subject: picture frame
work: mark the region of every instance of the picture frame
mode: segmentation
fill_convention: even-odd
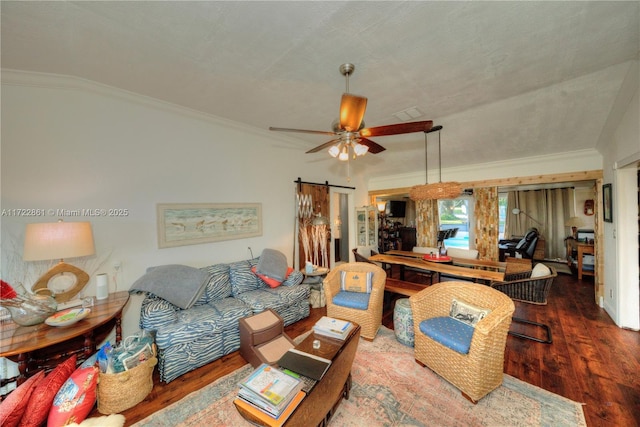
[[[603,221],[613,223],[612,206],[612,184],[604,184],[602,188],[603,196]]]
[[[158,248],[166,248],[261,236],[262,232],[262,203],[159,203],[157,207],[157,220]]]

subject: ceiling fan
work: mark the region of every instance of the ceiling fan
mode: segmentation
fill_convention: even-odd
[[[273,131],[279,131],[331,135],[333,139],[306,152],[313,153],[329,148],[329,154],[343,161],[349,160],[351,150],[354,157],[363,155],[369,152],[376,154],[382,152],[386,148],[367,138],[371,137],[395,135],[418,132],[429,132],[433,125],[433,121],[421,121],[365,128],[363,118],[366,110],[367,98],[349,93],[349,76],[355,71],[355,65],[348,63],[340,65],[339,71],[346,79],[346,92],[342,95],[339,118],[332,125],[333,131],[322,131],[273,127],[268,128]]]

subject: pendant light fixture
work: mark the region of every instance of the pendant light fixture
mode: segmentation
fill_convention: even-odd
[[[441,173],[441,149],[440,132],[443,126],[435,126],[429,131],[431,132],[438,131],[439,174],[439,183],[428,184],[428,177],[427,134],[425,131],[425,184],[412,187],[409,192],[409,196],[413,201],[428,200],[455,199],[460,195],[462,190],[460,183],[456,182],[442,182]]]

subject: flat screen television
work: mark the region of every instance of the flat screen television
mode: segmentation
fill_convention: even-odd
[[[404,201],[397,201],[391,200],[389,203],[389,217],[398,218],[404,218],[405,216],[406,206],[406,202]]]

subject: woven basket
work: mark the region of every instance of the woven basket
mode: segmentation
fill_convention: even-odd
[[[153,371],[157,361],[157,357],[152,357],[134,368],[117,374],[109,374],[99,373],[97,392],[97,407],[99,412],[103,414],[112,414],[119,413],[136,405],[146,398],[153,388]]]

